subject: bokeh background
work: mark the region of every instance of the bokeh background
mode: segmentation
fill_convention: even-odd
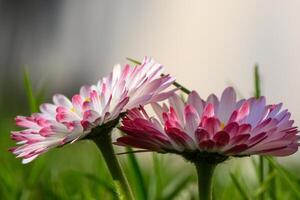
[[[9,131],[13,129],[13,117],[18,114],[29,114],[27,99],[23,83],[23,71],[27,68],[35,91],[44,90],[45,101],[51,101],[52,93],[63,93],[69,96],[76,92],[81,85],[93,83],[108,73],[116,63],[126,64],[126,56],[141,60],[146,54],[166,66],[166,72],[175,76],[183,85],[196,90],[204,97],[213,92],[219,94],[228,85],[234,86],[239,92],[240,97],[248,97],[253,94],[253,65],[259,64],[262,77],[262,93],[267,96],[268,102],[282,102],[292,113],[297,125],[300,121],[300,83],[299,79],[300,69],[300,39],[300,2],[295,0],[282,1],[278,0],[218,1],[191,0],[187,1],[176,0],[168,1],[154,0],[150,1],[130,0],[119,1],[115,0],[65,1],[59,0],[45,1],[31,0],[27,1],[7,0],[0,0],[0,96],[1,144],[0,165],[5,167],[0,173],[0,177],[8,184],[0,183],[0,197],[12,199],[38,199],[45,191],[54,194],[53,198],[94,199],[105,192],[98,190],[99,186],[89,179],[78,175],[69,175],[69,171],[82,171],[91,175],[97,172],[97,168],[102,167],[105,175],[96,175],[102,180],[109,178],[93,144],[82,142],[71,147],[53,151],[27,166],[23,166],[6,151],[14,143],[9,140]],[[297,154],[288,158],[280,159],[281,164],[299,175],[300,162]],[[71,183],[78,179],[76,187],[88,188],[85,195],[71,187],[65,191],[61,187],[71,179]],[[172,161],[171,167],[180,168],[185,163]],[[220,182],[224,190],[231,184],[229,177],[227,182]],[[148,169],[147,185],[153,175]],[[249,160],[242,158],[240,162],[249,164]],[[142,159],[141,164],[147,166],[146,162]],[[194,171],[184,168],[193,175]],[[251,176],[250,166],[247,172]],[[222,170],[230,167],[229,163]],[[233,190],[231,194],[239,195]],[[147,156],[139,155],[139,159]]]

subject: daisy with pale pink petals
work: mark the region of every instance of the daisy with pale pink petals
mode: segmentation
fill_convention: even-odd
[[[220,99],[213,94],[208,97],[206,101],[201,98],[195,90],[189,94],[186,103],[177,95],[173,95],[169,100],[169,106],[163,104],[162,106],[157,103],[153,103],[152,107],[156,114],[156,117],[150,117],[143,108],[135,108],[129,111],[127,115],[123,118],[121,129],[127,135],[118,138],[116,144],[125,146],[129,146],[164,153],[169,152],[183,155],[187,159],[193,162],[197,162],[203,159],[209,162],[220,162],[227,159],[230,156],[244,156],[256,154],[260,155],[283,156],[291,155],[297,151],[299,146],[299,137],[297,127],[293,126],[294,121],[290,119],[291,115],[286,109],[282,109],[282,104],[267,105],[265,97],[257,99],[253,98],[236,101],[236,93],[232,87],[225,89]]]
[[[40,106],[41,112],[28,117],[24,117],[20,116],[16,117],[16,124],[26,129],[12,132],[11,138],[17,141],[18,146],[10,150],[19,157],[23,157],[23,163],[28,163],[47,150],[84,138],[95,128],[115,120],[118,121],[120,114],[128,109],[163,100],[172,95],[175,90],[164,91],[174,82],[174,78],[168,76],[160,76],[164,67],[150,58],[145,58],[140,66],[132,67],[126,65],[121,69],[120,65],[115,66],[112,73],[106,77],[102,78],[96,85],[82,87],[79,94],[74,95],[71,100],[60,94],[54,95],[53,100],[54,104],[44,104]]]

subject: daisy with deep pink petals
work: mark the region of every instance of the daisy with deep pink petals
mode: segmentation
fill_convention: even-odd
[[[54,95],[53,100],[54,104],[44,104],[40,106],[41,112],[28,117],[24,117],[20,116],[16,117],[16,124],[26,129],[12,132],[11,138],[18,141],[18,146],[10,150],[19,157],[23,157],[23,163],[28,163],[43,153],[54,147],[58,147],[85,137],[95,128],[118,119],[121,113],[127,110],[153,102],[164,100],[173,94],[174,90],[163,91],[167,88],[174,82],[174,78],[167,76],[160,77],[164,66],[157,63],[151,58],[145,58],[141,65],[133,67],[126,65],[121,69],[120,65],[115,66],[112,73],[102,79],[95,85],[82,87],[79,94],[74,95],[71,100],[60,94]]]
[[[286,109],[282,110],[282,104],[266,105],[265,97],[245,99],[237,101],[235,91],[230,87],[225,90],[219,100],[214,94],[210,95],[206,101],[200,98],[197,92],[193,91],[188,97],[187,101],[183,102],[178,95],[172,96],[169,101],[170,107],[165,105],[161,106],[156,103],[151,104],[156,114],[156,117],[149,117],[143,108],[135,108],[129,112],[123,119],[121,128],[127,135],[122,137],[117,140],[117,144],[146,149],[159,152],[172,152],[180,154],[191,154],[212,153],[224,156],[243,156],[256,154],[260,155],[283,156],[291,155],[297,151],[299,146],[299,137],[297,127],[293,126],[294,121],[290,119],[291,114]]]
[[[156,113],[156,117],[150,117],[143,107],[131,109],[124,118],[123,116],[121,129],[127,135],[118,138],[116,144],[124,146],[134,147],[162,153],[173,153],[181,155],[187,160],[192,162],[196,166],[198,177],[199,200],[212,200],[212,179],[214,170],[217,165],[232,156],[244,156],[256,154],[259,155],[282,156],[290,155],[296,152],[299,146],[299,137],[297,127],[293,126],[294,121],[290,119],[291,114],[286,109],[282,110],[282,104],[266,105],[265,97],[245,99],[237,101],[235,91],[230,87],[225,89],[220,99],[213,94],[208,97],[206,101],[200,98],[196,91],[190,92],[186,103],[177,95],[172,96],[169,100],[169,106],[163,104],[162,106],[157,103],[152,104],[153,109]]]

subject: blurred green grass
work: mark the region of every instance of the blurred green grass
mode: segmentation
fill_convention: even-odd
[[[115,199],[114,190],[111,179],[100,153],[94,144],[89,141],[81,141],[51,151],[41,156],[29,164],[24,165],[7,150],[16,144],[10,138],[10,130],[16,130],[13,119],[16,114],[28,115],[36,109],[36,105],[43,101],[44,92],[32,89],[29,76],[25,72],[24,79],[26,93],[18,93],[18,99],[4,95],[0,107],[0,129],[1,133],[0,140],[0,199],[6,200],[17,199],[27,200],[54,199]],[[263,181],[259,183],[259,157],[237,158],[231,159],[218,166],[214,180],[214,199],[257,199],[262,193],[265,199],[300,199],[300,176],[299,165],[289,166],[289,170],[282,168],[275,159],[265,159],[271,170],[265,169],[266,173]],[[171,155],[161,155],[149,153],[140,153],[119,156],[137,200],[197,199],[197,190],[196,173],[192,165],[177,156]],[[124,148],[117,148],[117,152],[125,152]],[[276,185],[276,191],[274,187],[274,181]],[[116,131],[114,135],[120,134]]]

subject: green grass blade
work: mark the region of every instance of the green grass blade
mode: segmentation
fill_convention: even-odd
[[[255,92],[255,97],[258,98],[261,96],[261,84],[260,80],[261,82],[259,71],[259,67],[257,63],[254,68],[254,76]]]
[[[277,180],[275,176],[271,181],[270,183],[269,190],[269,195],[272,200],[276,200],[277,198],[277,183],[276,179]],[[269,165],[269,174],[275,173],[276,175],[276,170],[273,166],[269,164],[268,167]],[[275,158],[271,158],[270,156],[270,159],[274,159],[272,160],[276,161]]]
[[[258,187],[262,187],[264,182],[265,176],[264,172],[265,166],[264,160],[263,156],[259,156],[259,170],[258,168],[259,172],[259,182],[260,186]],[[264,193],[261,193],[260,198],[260,200],[264,200]]]
[[[154,172],[152,172],[149,179],[148,189],[148,193],[147,198],[149,200],[157,200],[156,181],[156,176]]]
[[[261,96],[261,81],[259,71],[259,67],[257,63],[254,68],[254,79],[255,93],[255,97],[258,98]],[[261,187],[264,181],[265,176],[264,172],[265,168],[264,158],[261,156],[259,156],[259,183]],[[264,199],[264,193],[261,193],[261,196],[259,198],[262,200]]]
[[[139,61],[128,57],[126,59],[134,64],[139,65],[143,64]]]
[[[91,181],[92,181],[103,187],[112,194],[114,194],[115,196],[116,193],[113,185],[109,184],[107,181],[99,179],[100,178],[95,177],[95,175],[94,174],[84,173],[83,176]]]
[[[190,183],[191,179],[191,175],[190,175],[186,173],[180,175],[175,178],[171,179],[171,181],[170,182],[162,192],[162,198],[160,199],[172,199],[176,197],[182,190],[186,188],[186,186]]]
[[[159,159],[157,153],[152,153],[153,167],[152,175],[151,175],[149,183],[148,195],[148,199],[151,200],[155,200],[160,199],[161,193],[161,174],[160,172],[161,164]]]
[[[276,169],[279,175],[284,179],[291,189],[291,190],[293,193],[297,198],[298,199],[300,199],[300,188],[298,183],[292,178],[290,174],[286,172],[286,170],[279,165],[276,161],[268,157],[266,157],[266,159],[270,165]]]
[[[230,176],[232,181],[236,187],[239,192],[239,194],[244,198],[242,199],[251,200],[250,195],[248,195],[246,191],[242,186],[240,182],[238,180],[234,175],[233,173],[230,173]]]
[[[161,197],[162,185],[162,175],[161,173],[162,165],[160,157],[161,156],[156,153],[153,153],[153,157],[154,171],[156,175],[156,185],[157,197],[159,198]]]
[[[111,182],[106,180],[103,180],[99,178],[93,174],[85,172],[77,171],[76,171],[72,170],[74,171],[69,171],[68,174],[74,176],[79,176],[83,177],[96,184],[103,188],[112,195],[116,196],[116,192],[114,187],[112,183],[111,185]]]
[[[40,88],[39,89],[36,93],[35,95],[36,103],[37,106],[41,104],[42,104],[42,103],[45,99],[47,91],[47,89],[48,89],[46,84],[45,84]]]
[[[31,82],[28,71],[25,69],[23,74],[24,84],[26,90],[29,106],[31,114],[32,113],[36,112],[38,111],[38,107],[37,105],[35,96],[34,96]]]
[[[132,174],[134,188],[133,188],[136,194],[137,199],[144,200],[148,199],[147,198],[147,193],[143,177],[142,172],[137,159],[135,155],[133,153],[129,153],[128,155],[127,153],[127,159],[130,170]],[[132,151],[132,149],[128,147],[127,150],[128,152]]]
[[[174,80],[173,85],[177,88],[178,88],[183,92],[186,94],[190,94],[191,92],[190,90],[179,83],[175,81]],[[142,63],[134,59],[130,58],[127,57],[126,59],[131,62],[138,65],[141,65]],[[161,74],[161,76],[165,76],[165,74]]]
[[[258,169],[258,164],[255,156],[251,156],[250,159],[254,169],[255,169],[256,172]]]
[[[276,176],[276,172],[274,170],[271,174],[270,172],[261,186],[260,184],[260,186],[254,193],[255,195],[253,196],[258,197],[263,193],[266,192],[271,185],[273,181],[273,180]],[[271,199],[273,200],[273,198]]]

